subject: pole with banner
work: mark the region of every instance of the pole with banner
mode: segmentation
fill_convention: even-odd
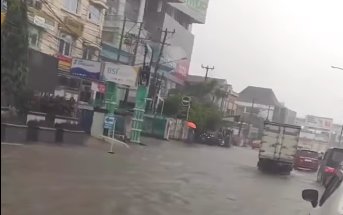
[[[150,69],[150,65],[146,65],[145,61],[147,53],[148,52],[147,47],[145,47],[145,51],[143,67],[139,69],[138,81],[138,85],[135,104],[134,113],[132,121],[131,140],[131,142],[138,144],[142,144],[140,139],[143,126],[144,116],[145,111],[146,107],[146,102],[149,90]]]
[[[110,137],[114,138],[115,124],[116,120],[115,119],[114,113],[115,111],[118,107],[117,87],[115,83],[111,82],[106,82],[105,104],[106,106],[107,114],[105,115],[104,124],[104,129],[107,129],[107,136]],[[109,152],[109,153],[113,153],[113,144],[111,144],[111,148]]]
[[[143,126],[144,116],[146,104],[146,100],[148,93],[148,87],[143,85],[139,85],[137,90],[136,101],[132,123],[131,138],[131,142],[138,144],[142,144],[141,143],[140,139]]]

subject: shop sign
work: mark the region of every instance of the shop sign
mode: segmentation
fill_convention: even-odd
[[[99,79],[101,67],[101,63],[100,62],[87,60],[74,58],[72,61],[72,65],[70,70],[72,75],[79,76],[83,78],[92,79]]]
[[[133,87],[136,85],[137,73],[136,68],[132,67],[132,66],[117,64],[106,62],[104,68],[103,75],[103,79],[106,81],[114,82],[115,83],[128,86]]]
[[[66,72],[70,72],[70,70],[72,63],[72,58],[67,56],[62,55],[58,55],[57,57],[58,61],[58,70]]]

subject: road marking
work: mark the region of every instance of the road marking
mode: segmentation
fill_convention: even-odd
[[[5,145],[16,146],[22,146],[25,144],[17,143],[11,143],[1,142],[1,145]]]

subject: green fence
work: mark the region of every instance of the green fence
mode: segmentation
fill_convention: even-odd
[[[142,131],[143,135],[156,137],[159,138],[163,139],[167,138],[165,136],[166,130],[168,127],[167,125],[168,121],[166,118],[157,116],[156,117],[152,115],[145,115],[144,118],[143,125],[143,129]]]

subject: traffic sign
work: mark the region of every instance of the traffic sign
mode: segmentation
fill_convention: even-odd
[[[113,114],[109,114],[105,116],[104,123],[104,128],[109,129],[113,129],[115,124],[115,118]]]

